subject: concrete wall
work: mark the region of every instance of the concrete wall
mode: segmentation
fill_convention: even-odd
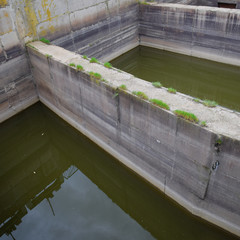
[[[140,4],[140,26],[139,30],[140,38],[140,44],[155,47],[189,55],[240,66],[240,51],[239,47],[240,43],[240,11],[238,10],[213,8],[211,7],[201,7],[173,4],[160,4],[146,5]]]
[[[0,122],[6,119],[15,114],[20,110],[25,108],[38,100],[30,69],[30,68],[26,54],[26,51],[20,35],[21,29],[18,29],[16,25],[16,13],[8,1],[0,1]]]
[[[55,44],[75,52],[96,57],[103,61],[107,61],[138,45],[140,40],[140,44],[159,48],[236,65],[240,65],[240,52],[239,48],[240,38],[239,22],[240,14],[237,10],[222,9],[181,5],[176,4],[172,5],[165,4],[156,6],[140,4],[140,22],[139,18],[139,6],[136,0],[62,0],[58,1],[48,0],[25,0],[21,1],[15,0],[0,0],[0,7],[0,123],[38,100],[38,99],[25,48],[25,42],[44,37],[51,40]],[[181,1],[181,3],[198,4],[199,1]],[[209,1],[203,1],[199,2],[209,5]]]
[[[217,145],[218,135],[201,127],[178,118],[170,112],[161,109],[133,95],[129,92],[118,90],[112,84],[94,79],[86,71],[77,71],[67,65],[71,62],[84,63],[89,62],[75,54],[54,46],[45,46],[37,42],[33,46],[39,49],[29,48],[30,59],[33,67],[33,74],[36,82],[40,100],[56,113],[118,159],[123,163],[146,179],[193,213],[210,221],[240,236],[240,188],[238,187],[240,166],[240,142],[223,136],[221,142]],[[117,70],[109,70],[98,64],[94,65],[88,64],[89,70],[96,71],[103,75],[108,71],[110,78],[119,76]],[[214,171],[212,167],[217,161],[221,163]],[[45,56],[48,51],[53,56],[50,58]],[[128,78],[128,74],[123,74],[124,78]]]
[[[138,5],[136,0],[80,0],[62,0],[58,1],[48,0],[25,0],[21,1],[15,0],[2,0],[0,3],[0,123],[38,100],[25,48],[25,43],[32,40],[44,37],[58,45],[77,52],[106,60],[113,58],[138,45]]]
[[[187,5],[204,6],[218,7],[218,3],[236,4],[236,8],[239,9],[240,7],[240,1],[238,0],[156,0],[153,2],[162,3],[174,3]],[[152,2],[151,0],[147,0],[147,2]]]

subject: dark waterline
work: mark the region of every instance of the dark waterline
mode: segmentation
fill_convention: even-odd
[[[166,87],[173,87],[178,91],[197,98],[213,100],[219,103],[219,105],[235,110],[240,111],[240,67],[237,67],[187,56],[185,55],[177,54],[148,47],[140,46],[132,50],[111,61],[113,66],[122,70],[130,73],[139,78],[152,82],[159,81]]]
[[[132,239],[191,240],[233,240],[237,238],[190,215],[140,178],[124,167],[115,159],[94,144],[42,105],[38,103],[35,105],[0,125],[0,185],[0,239],[22,239],[26,240],[55,239]]]

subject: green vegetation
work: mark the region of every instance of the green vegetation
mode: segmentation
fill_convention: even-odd
[[[120,89],[127,90],[127,89],[126,85],[123,84],[119,86]]]
[[[176,94],[177,90],[176,92],[176,89],[172,88],[168,88],[167,92],[168,91],[170,93]]]
[[[82,66],[81,65],[77,65],[77,70],[82,71],[84,70]]]
[[[45,38],[41,38],[40,41],[47,44],[50,44],[50,41],[49,40]]]
[[[86,60],[88,60],[88,57],[85,55],[81,56]]]
[[[198,98],[194,98],[193,101],[197,103],[200,103],[201,101],[202,100]]]
[[[215,107],[219,104],[217,102],[209,100],[205,100],[203,101],[203,105],[204,105],[208,107]]]
[[[108,83],[110,82],[105,79],[101,79],[102,82]]]
[[[33,49],[38,51],[38,49],[30,44],[27,45]]]
[[[222,141],[219,137],[216,141],[216,144],[221,145],[222,143]]]
[[[136,92],[138,91],[133,91],[132,93],[137,96],[145,100],[148,100],[148,96],[144,93],[140,91]]]
[[[201,121],[200,125],[203,127],[206,127],[207,126],[206,121]]]
[[[157,88],[161,88],[162,86],[163,85],[159,82],[152,82],[152,85]]]
[[[44,55],[48,58],[51,58],[52,56],[53,55],[46,54]]]
[[[69,66],[71,67],[75,67],[77,66],[73,63],[70,63]]]
[[[150,99],[150,103],[151,102],[156,105],[164,109],[169,110],[170,110],[170,107],[168,106],[169,105],[160,100],[156,99]]]
[[[105,67],[111,69],[112,67],[111,63],[107,62],[105,62],[104,65]]]
[[[101,74],[92,72],[89,72],[90,76],[94,78],[94,79],[101,80],[102,78]]]
[[[148,5],[149,3],[145,1],[144,2],[140,1],[139,0],[139,4]]]
[[[90,59],[90,63],[99,63],[99,61],[95,58],[94,57]]]
[[[175,110],[174,112],[177,116],[185,119],[191,122],[198,123],[199,121],[198,119],[194,114],[187,112],[179,110]]]

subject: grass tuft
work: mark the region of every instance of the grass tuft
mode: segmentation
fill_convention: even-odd
[[[139,91],[133,91],[132,93],[137,96],[145,100],[148,100],[148,96],[143,92]]]
[[[200,125],[203,127],[206,127],[207,126],[206,121],[201,121]]]
[[[154,103],[153,104],[158,106],[164,109],[169,110],[170,110],[170,107],[168,106],[169,105],[160,100],[156,99],[150,99],[150,102]]]
[[[108,62],[105,62],[104,65],[105,67],[111,69],[112,68],[112,64]]]
[[[120,89],[127,90],[127,89],[126,85],[123,84],[119,86]]]
[[[52,55],[46,54],[44,55],[48,58],[52,58]]]
[[[172,88],[169,88],[166,90],[170,93],[176,94],[177,90],[176,92],[176,89]]]
[[[81,56],[84,58],[82,59],[88,60],[88,57],[85,55]]]
[[[199,121],[198,119],[194,114],[187,112],[179,110],[175,110],[174,112],[177,116],[185,119],[191,122],[198,123]]]
[[[204,105],[208,107],[215,107],[219,104],[217,102],[209,100],[205,100],[203,101],[203,105]]]
[[[102,78],[101,74],[92,72],[89,72],[90,76],[98,80],[101,80]]]
[[[161,88],[162,86],[163,85],[159,82],[152,82],[152,85],[157,88]]]
[[[50,44],[50,41],[49,40],[45,38],[41,38],[40,41],[47,44]]]
[[[94,57],[90,59],[90,63],[99,63],[99,61],[95,58]]]
[[[82,66],[81,65],[77,65],[77,70],[82,71],[84,70]]]
[[[197,103],[200,103],[201,101],[202,100],[198,98],[194,98],[193,101]]]
[[[77,66],[73,63],[70,63],[69,66],[71,67],[75,67]]]

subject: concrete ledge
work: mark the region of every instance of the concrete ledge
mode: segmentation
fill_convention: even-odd
[[[184,95],[172,95],[163,89],[155,89],[151,84],[115,69],[107,69],[101,64],[91,63],[80,56],[59,47],[46,45],[35,41],[29,49],[29,54],[40,100],[60,116],[123,163],[194,214],[214,223],[235,234],[240,236],[239,190],[238,186],[240,166],[239,151],[239,140],[219,134],[220,129],[216,131],[212,128],[205,129],[197,125],[178,118],[170,111],[163,110],[146,101],[135,96],[130,92],[135,90],[147,92],[151,98],[162,98],[169,94],[168,101],[180,104],[182,100],[188,101],[188,106],[193,105],[193,109],[202,108]],[[240,116],[220,108],[216,110],[203,108],[203,113],[210,111],[210,115],[217,115],[219,110],[221,115],[226,111],[226,116],[236,117],[236,125],[240,120]],[[69,63],[79,64],[83,66],[84,71],[78,71],[73,67],[69,67]],[[90,71],[99,73],[105,80],[97,79],[90,75]],[[117,87],[122,84],[126,84],[128,91],[123,91]],[[175,108],[175,104],[170,104],[171,109]],[[226,124],[230,125],[227,119]]]

